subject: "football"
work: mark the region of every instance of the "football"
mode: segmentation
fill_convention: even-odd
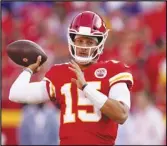
[[[25,67],[29,66],[31,64],[35,63],[37,59],[38,56],[40,55],[42,58],[41,62],[40,66],[41,65],[47,60],[47,56],[43,49],[39,45],[32,41],[28,40],[19,40],[15,41],[11,43],[7,46],[7,53],[10,59],[17,64]]]

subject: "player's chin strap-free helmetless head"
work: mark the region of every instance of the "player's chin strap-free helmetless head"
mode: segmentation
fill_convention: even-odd
[[[102,53],[104,48],[104,44],[107,38],[109,29],[107,30],[103,21],[100,17],[100,16],[93,12],[89,11],[85,11],[77,15],[72,22],[69,28],[68,27],[68,32],[67,39],[68,37],[69,50],[71,55],[75,60],[77,62],[81,64],[87,64],[91,62],[96,61]],[[97,38],[98,42],[98,45],[96,46],[90,47],[76,46],[74,43],[74,39],[76,35],[80,35],[87,36],[93,38],[93,37]],[[89,49],[89,52],[87,56],[78,56],[76,52],[76,48]]]

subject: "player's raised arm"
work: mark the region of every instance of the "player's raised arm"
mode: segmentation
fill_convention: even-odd
[[[18,77],[12,85],[10,89],[9,97],[9,101],[10,100],[14,102],[23,103],[39,103],[44,102],[50,99],[49,98],[47,91],[46,85],[46,81],[43,81],[30,83],[30,80],[33,73],[39,71],[40,67],[39,66],[41,61],[41,57],[40,55],[37,59],[37,62],[33,64],[28,66]]]

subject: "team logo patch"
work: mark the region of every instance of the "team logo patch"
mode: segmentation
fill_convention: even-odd
[[[97,78],[104,78],[107,74],[107,70],[104,68],[100,68],[96,70],[94,74]]]

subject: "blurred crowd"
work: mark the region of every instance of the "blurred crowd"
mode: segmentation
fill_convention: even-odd
[[[6,53],[6,46],[11,42],[20,39],[26,39],[34,41],[42,47],[49,57],[48,61],[44,65],[41,71],[35,75],[34,75],[32,80],[40,80],[51,65],[58,63],[63,63],[70,60],[70,58],[67,41],[67,28],[73,17],[84,10],[89,10],[99,13],[107,24],[107,27],[111,30],[105,45],[104,52],[100,57],[100,61],[108,60],[112,59],[122,61],[130,66],[131,68],[134,79],[134,86],[132,90],[132,105],[129,122],[120,128],[120,134],[118,139],[118,143],[123,144],[161,144],[165,142],[165,137],[166,103],[166,6],[165,2],[148,1],[134,2],[101,2],[79,2],[75,1],[73,2],[3,2],[2,5],[2,81],[2,99],[4,103],[7,99],[8,101],[9,88],[22,69],[13,63],[8,57]],[[133,132],[129,132],[131,128],[128,128],[129,124],[132,129]],[[151,141],[152,138],[156,141]],[[133,140],[132,136],[135,137]]]

